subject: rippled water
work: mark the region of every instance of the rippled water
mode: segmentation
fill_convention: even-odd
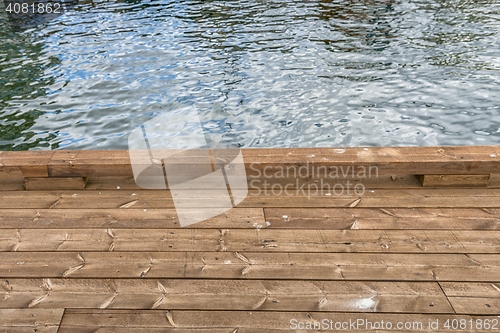
[[[477,145],[500,144],[500,3],[496,0],[411,0],[389,1],[376,0],[328,1],[255,0],[241,1],[91,1],[85,0],[62,15],[36,27],[13,32],[3,13],[0,20],[0,149],[7,150],[62,148],[73,149],[127,149],[127,136],[133,129],[163,112],[172,112],[186,105],[195,105],[206,128],[246,147],[294,147],[400,145]]]

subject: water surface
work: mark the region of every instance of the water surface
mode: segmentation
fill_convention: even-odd
[[[91,1],[85,0],[60,16],[32,28],[12,30],[4,14],[0,18],[0,150],[53,149],[127,149],[127,136],[133,129],[163,112],[173,112],[188,105],[196,106],[206,129],[244,147],[397,146],[402,145],[500,145],[500,5],[497,0],[468,1],[460,0],[256,1],[139,1]],[[179,128],[179,135],[189,135],[188,129]]]

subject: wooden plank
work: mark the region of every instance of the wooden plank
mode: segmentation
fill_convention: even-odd
[[[254,170],[272,165],[292,165],[301,166],[303,162],[313,165],[346,166],[355,164],[359,166],[378,166],[380,174],[390,175],[405,172],[409,174],[479,174],[500,173],[500,152],[497,146],[486,146],[482,147],[389,147],[343,148],[246,149],[242,150],[245,162],[249,167],[253,162]],[[50,176],[87,176],[91,175],[132,176],[128,151],[75,151],[33,152],[29,151],[22,154],[7,152],[0,156],[5,165],[25,165],[34,154],[38,154],[37,165],[47,165]],[[43,176],[31,174],[32,177]]]
[[[88,177],[46,177],[42,178],[25,178],[25,182],[24,185],[26,190],[81,190],[85,189]]]
[[[3,191],[20,191],[24,190],[24,178],[19,178],[21,179],[0,179],[0,189]]]
[[[239,333],[261,333],[263,328],[240,328],[226,328],[222,329],[218,328],[206,328],[196,329],[190,328],[186,329],[170,328],[124,328],[119,331],[123,333],[169,333],[173,332],[178,333],[230,333],[234,332]],[[58,332],[85,333],[113,333],[117,331],[113,328],[109,327],[99,328],[94,327],[90,328],[77,328],[71,327],[70,331],[63,329]],[[298,332],[304,332],[304,330],[279,329],[265,328],[266,333]],[[318,330],[307,328],[307,332],[313,332],[318,333],[326,331],[321,328]],[[374,332],[381,333],[395,332],[392,330],[377,330]],[[432,332],[441,333],[449,333],[449,330],[432,330]],[[375,331],[373,330],[357,330],[357,332],[364,333],[371,333]],[[405,330],[405,332],[415,333],[416,332],[422,332],[422,330]],[[467,332],[484,332],[484,330],[474,329]],[[320,321],[316,321],[319,328],[320,326]],[[457,319],[454,317],[450,318],[447,320]],[[477,318],[478,322],[482,322],[480,318]],[[308,324],[313,325],[312,321]],[[377,325],[382,324],[379,321]]]
[[[489,174],[485,175],[417,175],[416,177],[420,183],[424,187],[487,187],[489,181],[490,175]]]
[[[290,192],[299,189],[307,188],[317,189],[315,188],[323,189],[325,193],[329,192],[335,194],[340,193],[349,189],[353,192],[356,188],[361,187],[365,189],[403,189],[412,188],[417,189],[422,187],[413,175],[381,175],[377,177],[354,177],[350,176],[337,178],[335,177],[331,178],[317,174],[305,177],[266,177],[262,175],[259,177],[255,175],[247,174],[247,186],[250,191],[263,191],[267,189],[268,191],[288,188]]]
[[[368,190],[364,194],[359,196],[351,195],[335,196],[328,192],[319,190],[317,193],[313,187],[311,194],[299,192],[297,196],[295,192],[290,192],[295,195],[274,195],[272,191],[266,193],[251,192],[238,207],[275,207],[304,208],[309,207],[322,208],[331,207],[400,208],[418,208],[422,207],[437,208],[475,208],[479,207],[488,208],[496,208],[500,207],[500,201],[496,198],[495,189],[461,189],[456,192],[451,192],[456,189],[423,189],[417,190],[411,189],[398,191],[382,189],[378,190]]]
[[[456,208],[450,209],[440,208],[361,208],[264,208],[265,220],[270,224],[267,228],[308,229],[410,229],[432,230],[436,229],[471,230],[500,230],[500,209],[462,208]]]
[[[107,151],[103,150],[81,151],[68,150],[66,151],[55,151],[48,165],[48,172],[51,177],[76,177],[99,176],[132,176],[132,169],[130,165],[130,158],[127,151]]]
[[[102,210],[83,209],[79,210],[73,209],[29,209],[23,210],[10,209],[4,210],[0,218],[0,228],[9,228],[8,226],[15,228],[37,229],[54,228],[101,228],[105,227],[120,228],[135,228],[139,229],[156,228],[180,228],[177,215],[174,209],[156,209],[138,210],[120,209]],[[233,226],[236,228],[254,228],[254,224],[264,224],[263,211],[258,208],[250,208],[248,209],[234,209],[196,224],[200,228],[218,228],[222,225]]]
[[[24,190],[23,184],[24,182],[24,178],[20,169],[18,168],[8,168],[0,166],[0,190],[4,191],[9,190]]]
[[[265,219],[262,208],[236,208],[204,221],[189,226],[189,228],[254,229],[259,225],[263,228],[274,229],[313,229],[317,230],[326,229],[338,230],[349,229],[413,229],[428,230],[443,229],[466,230],[500,230],[500,209],[460,208],[451,209],[431,208],[319,208],[265,208]],[[135,209],[4,209],[0,215],[0,229],[41,229],[120,228],[151,229],[168,228],[180,228],[177,215],[174,209],[149,209],[145,210]]]
[[[408,313],[454,313],[438,284],[431,282],[367,282],[345,281],[290,281],[268,280],[208,280],[170,279],[166,280],[146,279],[105,279],[8,279],[8,285],[2,281],[4,287],[0,294],[5,300],[0,304],[0,308],[105,308],[128,309],[180,309],[203,310],[257,310],[280,311],[329,311]]]
[[[284,192],[279,195],[273,195],[273,192],[249,192],[246,198],[238,207],[254,208],[271,207],[291,207],[295,208],[306,207],[348,207],[407,208],[411,207],[448,208],[500,208],[500,189],[476,189],[472,188],[464,189],[415,189],[397,190],[391,189],[367,190],[363,195],[359,196],[351,192],[339,196],[323,191],[308,193],[304,190],[294,191],[289,196]],[[120,191],[62,191],[30,191],[26,192],[8,191],[0,191],[0,209],[19,208],[59,209],[63,208],[76,209],[98,209],[126,207],[128,209],[145,209],[174,208],[170,192],[166,190]],[[185,203],[192,203],[192,207],[201,208],[214,208],[226,201],[219,203],[225,196],[215,196],[213,191],[205,191],[197,190],[178,193],[187,196]]]
[[[481,297],[488,298],[486,297],[496,298],[500,297],[500,277],[496,275],[496,280],[499,282],[487,283],[470,283],[448,282],[444,282],[440,283],[443,290],[448,297]]]
[[[189,328],[161,327],[163,328],[155,327],[120,327],[119,333],[197,333],[195,332],[204,333],[232,333],[233,331],[239,333],[261,333],[263,329],[247,328],[242,328],[235,331],[238,328],[205,328],[199,329]],[[59,332],[80,333],[112,333],[117,332],[115,327],[90,326],[84,327],[79,327],[67,326],[60,329]],[[275,333],[290,332],[290,330],[282,330],[266,329],[266,333]]]
[[[259,177],[247,177],[247,187],[250,189],[263,189],[266,187],[271,188],[274,186],[285,186],[291,182],[294,188],[303,186],[303,184],[316,184],[325,188],[337,186],[353,189],[357,184],[362,183],[365,188],[370,189],[395,188],[419,188],[421,187],[414,175],[394,175],[390,176],[384,175],[374,178],[370,178],[342,177],[339,179],[333,179],[317,177],[311,178],[276,178],[270,179],[263,176]],[[91,176],[87,184],[85,190],[114,190],[118,189],[125,190],[134,190],[132,191],[143,190],[135,182],[134,177],[101,177]]]
[[[85,188],[86,190],[93,191],[100,190],[98,191],[107,190],[130,190],[134,191],[143,190],[135,182],[134,177],[130,176],[126,177],[117,177],[109,176],[111,177],[106,177],[90,176],[88,180],[87,184]]]
[[[4,330],[0,327],[0,332],[5,333],[34,333],[32,332],[41,333],[54,333],[58,332],[58,326],[54,327],[50,326],[44,326],[34,329],[30,327],[24,327],[20,326],[22,327],[8,327],[8,328]]]
[[[2,252],[0,256],[0,268],[4,278],[34,278],[38,277],[55,278],[67,277],[74,278],[192,278],[219,279],[252,279],[315,280],[319,278],[323,280],[406,281],[466,281],[470,282],[489,281],[500,275],[500,255],[494,254],[477,256],[456,254],[385,254],[365,253],[270,253],[248,252],[104,252]]]
[[[363,147],[321,148],[256,148],[240,149],[249,160],[262,161],[279,157],[291,162],[301,160],[321,161],[326,155],[334,156],[338,160],[352,160],[353,156],[357,156],[363,159],[367,159],[370,155],[374,158],[379,158],[382,160],[392,160],[395,158],[405,161],[421,161],[423,156],[427,160],[440,160],[457,161],[474,159],[480,161],[494,161],[497,156],[490,156],[493,154],[500,154],[499,146],[452,146],[434,147],[430,146],[418,147],[412,146],[410,147]],[[99,152],[99,150],[65,150],[69,156],[78,154],[74,157],[97,160],[102,156],[96,156],[94,152]],[[112,150],[103,155],[109,159],[114,159],[123,163],[130,160],[128,150]],[[37,151],[37,153],[49,153],[52,151]],[[58,155],[53,158],[57,159]]]
[[[500,186],[500,173],[496,173],[498,174],[491,174],[490,177],[488,185],[488,187],[493,188],[499,188]]]
[[[390,175],[395,173],[424,174],[489,174],[498,169],[498,147],[372,147],[368,148],[352,148],[338,149],[334,148],[314,149],[272,149],[272,152],[256,151],[244,153],[262,154],[254,164],[254,169],[258,169],[259,165],[294,164],[301,165],[306,161],[311,165],[347,166],[348,164],[360,166],[377,165],[380,174],[386,174]]]
[[[54,152],[52,151],[2,151],[0,154],[0,168],[11,169],[19,169],[24,177],[48,177],[48,171],[47,166]]]
[[[108,332],[112,329],[119,328],[121,332],[147,332],[140,329],[149,329],[153,332],[178,332],[184,332],[183,329],[190,329],[194,332],[213,332],[209,329],[218,328],[224,328],[226,333],[291,332],[304,332],[295,328],[299,323],[310,324],[326,322],[327,326],[320,332],[335,331],[335,326],[344,323],[356,322],[353,327],[346,329],[358,332],[375,332],[373,323],[391,323],[393,330],[381,329],[376,329],[376,332],[385,332],[396,331],[397,323],[402,323],[408,325],[404,332],[421,332],[425,331],[440,332],[451,332],[443,327],[447,320],[464,320],[468,322],[487,319],[498,319],[498,316],[481,317],[477,316],[442,314],[389,314],[367,313],[338,313],[334,314],[326,312],[283,312],[275,311],[271,312],[253,311],[217,311],[155,310],[102,310],[68,309],[63,319],[60,331],[61,333],[84,332]],[[472,326],[467,332],[485,332]],[[308,329],[307,332],[319,332],[321,330]],[[434,323],[437,323],[438,328],[434,329]]]
[[[497,274],[492,275],[492,280],[497,282],[487,283],[469,283],[447,282],[440,283],[443,289],[454,309],[459,314],[493,314],[498,315],[500,312],[500,284],[499,275]]]
[[[493,298],[481,297],[448,297],[449,301],[457,314],[470,314],[493,315],[498,315],[500,312],[500,297]]]
[[[28,332],[57,333],[63,315],[64,309],[32,309],[0,308],[0,332],[18,333],[23,332]]]
[[[139,229],[180,228],[179,222],[175,209],[149,209],[145,210],[135,209],[24,209],[4,209],[0,215],[0,229],[10,228],[33,229],[44,229],[71,228],[75,229],[84,228],[130,228]],[[254,229],[257,225],[266,226],[262,208],[239,208],[229,210],[221,214],[191,226],[198,228],[249,228]]]
[[[353,252],[414,253],[500,253],[500,231],[435,230],[430,232],[422,230],[322,230],[232,229],[109,229],[42,229],[0,229],[0,251],[18,251],[23,252],[46,251],[162,251],[221,251],[280,252],[304,252],[311,253],[336,252],[340,253]]]

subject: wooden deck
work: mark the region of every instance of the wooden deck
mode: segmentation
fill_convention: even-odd
[[[255,180],[245,200],[235,208],[208,220],[181,228],[169,190],[141,190],[134,181],[127,151],[78,151],[0,152],[0,332],[59,332],[64,333],[103,332],[201,332],[205,333],[312,332],[349,325],[345,331],[374,332],[395,331],[398,323],[408,326],[398,331],[417,332],[500,332],[500,147],[423,147],[419,148],[273,149],[243,149],[248,180]],[[312,172],[325,165],[329,171],[350,167],[377,167],[377,177],[345,173],[337,178]],[[279,176],[278,170],[303,167],[308,170],[305,177]],[[264,194],[264,179],[277,189],[293,183],[290,193]],[[361,183],[366,190],[362,194],[353,187]],[[322,190],[312,193],[319,183]]]

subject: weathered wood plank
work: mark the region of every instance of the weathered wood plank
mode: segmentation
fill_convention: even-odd
[[[6,168],[0,166],[0,191],[15,190],[19,191],[24,190],[24,178],[20,169],[18,168]]]
[[[38,277],[53,278],[67,277],[72,278],[194,278],[217,279],[271,279],[316,280],[319,276],[322,280],[409,281],[491,281],[500,275],[500,255],[423,254],[304,253],[213,252],[46,252],[2,252],[0,256],[0,269],[4,278],[34,278]]]
[[[102,176],[132,176],[132,169],[130,163],[130,158],[127,151],[108,151],[102,150],[82,151],[68,150],[66,151],[55,151],[47,165],[48,173],[51,177],[73,177]]]
[[[470,283],[448,282],[442,282],[441,286],[457,314],[493,314],[498,315],[500,312],[500,282],[499,275],[493,273],[492,280],[497,282],[487,283]]]
[[[64,309],[27,309],[3,308],[0,308],[0,332],[16,333],[29,332],[56,333],[63,316]]]
[[[226,333],[291,332],[305,331],[294,328],[300,323],[304,325],[324,322],[328,324],[322,331],[334,331],[337,324],[340,332],[343,323],[348,323],[348,330],[365,333],[370,332],[386,332],[395,331],[398,323],[402,323],[408,325],[404,332],[421,332],[425,331],[440,332],[451,332],[443,327],[446,321],[453,319],[459,320],[464,319],[468,322],[471,320],[498,319],[500,316],[491,316],[485,317],[477,316],[442,314],[394,314],[360,313],[297,312],[283,312],[275,311],[271,312],[255,311],[197,311],[175,310],[168,311],[162,310],[153,311],[143,310],[102,310],[68,309],[65,314],[60,331],[66,333],[79,332],[89,332],[93,329],[100,333],[107,332],[114,328],[119,328],[121,332],[146,332],[139,329],[149,329],[153,332],[177,332],[175,328],[184,333],[183,329],[190,329],[194,332],[205,332],[204,329],[224,328]],[[375,323],[381,327],[381,321],[392,324],[393,330],[381,329],[376,329]],[[467,332],[485,332],[474,327]],[[439,325],[436,329],[429,327],[430,323]],[[321,332],[319,330],[311,329],[307,332]]]
[[[1,308],[103,308],[129,309],[180,309],[203,310],[257,310],[280,311],[328,311],[414,313],[454,313],[438,284],[431,282],[383,282],[327,281],[232,280],[194,280],[184,279],[178,280],[130,279],[9,279],[7,287],[3,281],[3,289],[0,294],[4,300],[0,305]]]
[[[290,183],[295,187],[300,187],[304,184],[321,184],[321,180],[324,188],[331,187],[332,189],[335,185],[339,184],[345,187],[354,188],[358,183],[362,183],[365,188],[370,189],[395,188],[420,188],[421,186],[414,175],[381,175],[375,178],[362,178],[343,177],[339,179],[333,179],[317,177],[311,178],[281,178],[269,179],[263,176],[255,178],[248,177],[247,181],[247,185],[250,189],[255,188],[262,188],[276,186],[280,185],[285,186]],[[134,178],[132,176],[124,177],[100,177],[90,176],[85,189],[88,190],[116,190],[116,189],[137,191],[143,189],[136,185]],[[490,181],[489,187],[495,187],[494,181]]]
[[[361,208],[264,208],[265,218],[270,224],[268,228],[309,229],[419,229],[425,230],[444,229],[486,230],[487,229],[496,230],[500,229],[500,209],[462,208],[456,208],[450,209],[442,208]]]
[[[181,228],[175,209],[147,209],[146,211],[138,209],[21,209],[4,209],[0,214],[0,229],[11,228],[31,229],[84,228],[131,228],[138,229]],[[200,228],[249,228],[253,229],[258,225],[266,226],[262,208],[239,208],[229,210],[222,214],[195,224],[191,227]]]
[[[500,297],[493,298],[483,297],[448,297],[449,301],[457,314],[463,314],[498,315],[500,312]],[[500,324],[495,327],[499,327]]]
[[[8,327],[5,329],[0,328],[0,332],[5,333],[34,333],[32,332],[41,333],[56,333],[58,332],[59,326],[42,326],[34,328],[33,327],[25,326],[19,326],[15,327]]]
[[[414,207],[445,208],[500,208],[500,189],[476,189],[472,188],[464,189],[412,189],[398,190],[390,189],[368,190],[362,195],[357,195],[351,192],[343,195],[335,195],[329,192],[322,191],[307,193],[309,192],[293,191],[292,195],[288,195],[284,192],[279,195],[275,195],[271,192],[255,191],[249,191],[247,198],[237,207],[291,207],[295,208],[306,207],[363,207],[368,208],[372,207],[383,208],[387,207],[402,208]],[[26,192],[10,191],[0,191],[0,208],[6,209],[13,208],[35,208],[44,209],[55,208],[80,209],[84,208],[93,209],[118,208],[125,205],[129,209],[175,208],[169,191],[165,190],[121,191],[60,191],[30,191]],[[217,207],[219,201],[223,197],[214,197],[213,192],[197,191],[185,191],[179,195],[187,195],[186,203],[192,201],[192,207],[200,208],[207,207]]]
[[[259,224],[262,228],[277,229],[332,229],[336,230],[351,229],[414,229],[429,230],[442,229],[465,230],[500,230],[500,209],[462,208],[447,209],[437,208],[357,208],[265,208],[265,217],[262,208],[236,208],[209,219],[189,226],[189,228],[202,228],[235,229],[240,228],[255,229]],[[134,209],[3,209],[0,215],[0,229],[31,229],[130,228],[141,229],[180,228],[177,215],[174,209],[150,209],[144,210]]]
[[[262,333],[262,328],[248,328],[199,328],[201,329],[194,328],[158,327],[149,327],[145,326],[143,327],[120,327],[120,333],[197,333],[195,332],[204,333],[230,333],[234,332],[241,333]],[[81,327],[65,326],[60,329],[59,332],[80,333],[112,333],[117,332],[117,327],[105,327],[93,326]],[[275,333],[290,332],[290,330],[284,330],[266,329],[266,333]]]
[[[81,190],[85,189],[88,177],[46,177],[40,178],[25,178],[24,186],[26,190],[76,190]]]
[[[263,332],[263,328],[220,328],[188,328],[184,329],[174,328],[142,328],[126,328],[120,329],[120,333],[197,333],[195,332],[204,333],[259,333]],[[111,327],[105,327],[101,328],[97,327],[91,327],[87,328],[83,327],[69,327],[70,330],[62,329],[58,332],[85,333],[113,333],[117,331]],[[291,330],[293,329],[281,329],[265,328],[266,333],[300,332],[304,332],[304,329]],[[394,330],[381,330],[377,329],[376,332],[373,328],[370,330],[356,330],[356,332],[363,333],[371,333],[375,332],[379,333],[385,333],[394,332]],[[307,328],[307,332],[316,333],[326,332],[321,328],[320,321],[317,321],[319,329]],[[432,332],[441,333],[449,333],[449,330],[432,330]],[[410,333],[423,332],[421,329],[414,330],[407,330],[403,330]],[[484,332],[484,330],[474,329],[467,332]],[[313,325],[313,321],[309,321],[308,324]],[[328,327],[329,323],[326,323],[324,327]],[[375,324],[381,326],[381,322]],[[482,321],[478,317],[477,321]],[[450,319],[458,319],[453,317]],[[447,321],[445,318],[443,322]],[[347,322],[347,328],[349,323]],[[425,324],[428,325],[427,321]]]
[[[268,178],[263,175],[257,177],[247,176],[247,187],[250,189],[264,189],[265,187],[272,188],[272,186],[279,186],[283,187],[291,184],[291,188],[295,188],[310,184],[315,184],[324,188],[339,186],[352,189],[361,182],[366,189],[398,188],[396,189],[407,188],[422,188],[414,175],[383,175],[373,178],[342,177],[338,179],[334,178],[310,177],[304,178],[300,177],[290,178]],[[90,176],[85,190],[116,190],[116,189],[137,191],[143,189],[135,183],[134,177],[96,177]]]
[[[489,181],[490,175],[489,174],[485,175],[417,175],[416,177],[420,183],[424,187],[487,187]]]
[[[3,191],[23,191],[24,189],[24,178],[22,178],[17,180],[15,179],[0,179],[0,190]]]
[[[0,168],[5,169],[20,170],[24,177],[46,177],[49,175],[47,166],[54,153],[53,151],[0,151]]]
[[[173,328],[175,327],[163,328],[140,327],[136,328],[128,327],[120,328],[120,333],[197,333],[195,332],[204,333],[230,333],[234,332],[241,333],[261,333],[263,329],[249,328],[203,328],[199,329],[193,328]],[[116,332],[116,328],[112,327],[98,327],[94,326],[90,327],[69,327],[60,328],[59,333],[63,332],[74,333],[112,333]],[[284,330],[266,329],[266,333],[275,333],[290,332],[290,330]]]
[[[301,208],[313,207],[318,208],[336,207],[385,208],[475,208],[479,207],[490,208],[496,208],[500,207],[500,201],[492,191],[497,189],[485,189],[482,195],[476,196],[472,189],[462,189],[460,194],[441,192],[442,189],[428,189],[432,192],[423,192],[427,189],[417,190],[408,189],[404,192],[393,191],[393,196],[389,195],[390,190],[380,189],[382,190],[370,190],[359,196],[336,196],[324,191],[319,191],[317,197],[315,190],[311,194],[286,196],[285,195],[275,196],[271,193],[267,195],[261,193],[255,192],[249,194],[239,207],[278,207]]]
[[[85,189],[90,191],[94,191],[99,190],[99,191],[106,190],[130,190],[134,191],[143,190],[135,182],[133,176],[123,177],[112,177],[114,176],[107,177],[89,176],[87,184]]]
[[[253,162],[253,169],[257,170],[266,166],[279,165],[293,165],[300,166],[306,164],[318,166],[323,165],[351,166],[355,164],[359,166],[377,166],[380,174],[392,175],[404,172],[408,174],[479,174],[500,173],[500,152],[498,146],[486,146],[482,147],[380,147],[358,148],[311,148],[275,149],[242,149],[245,162],[249,167]],[[47,151],[33,152],[3,152],[0,156],[0,162],[7,166],[27,165],[33,167],[33,164],[48,166],[48,173],[52,176],[88,176],[92,175],[131,176],[130,158],[127,151]],[[41,176],[37,171],[32,177]]]
[[[498,174],[490,174],[490,178],[489,180],[488,187],[492,188],[496,188],[500,187],[500,173],[496,173]]]
[[[0,229],[0,251],[154,251],[221,251],[280,252],[336,252],[340,253],[351,252],[418,253],[500,253],[500,231],[435,230],[431,232],[420,230],[321,230],[235,229],[109,229],[45,229],[41,231],[37,229]]]
[[[497,282],[489,283],[470,283],[448,282],[444,282],[440,283],[441,286],[446,295],[450,297],[489,297],[496,298],[500,297],[500,277],[496,276]],[[483,256],[474,255],[473,257],[481,258]],[[486,260],[483,257],[482,260]]]

